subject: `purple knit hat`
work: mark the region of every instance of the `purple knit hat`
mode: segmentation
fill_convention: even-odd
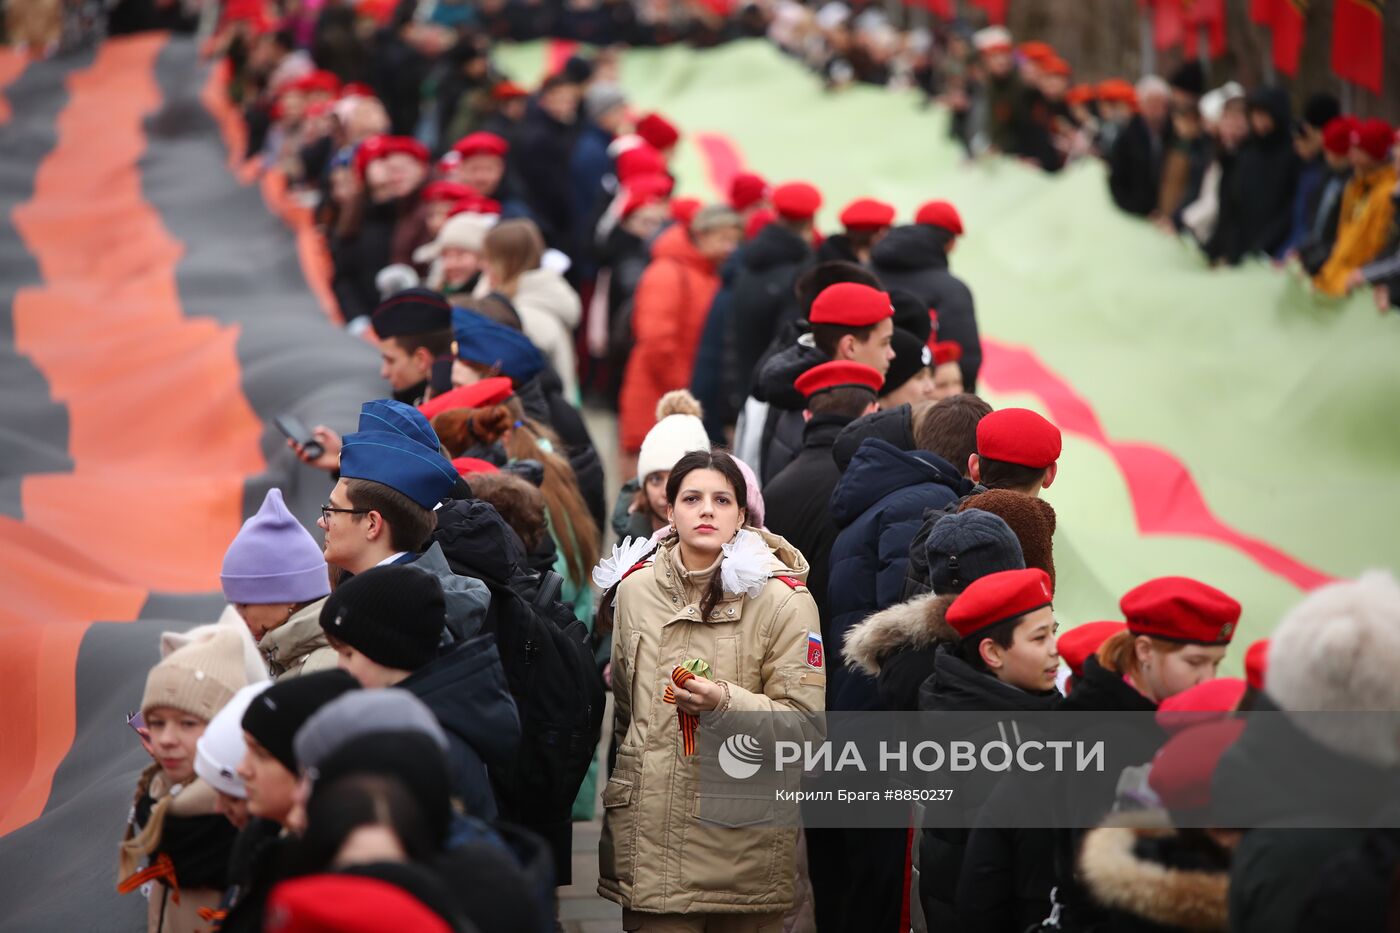
[[[273,488],[267,494],[258,512],[246,521],[226,552],[221,573],[221,582],[225,597],[231,603],[258,604],[310,602],[329,595],[328,571],[321,548],[284,505],[281,489]]]

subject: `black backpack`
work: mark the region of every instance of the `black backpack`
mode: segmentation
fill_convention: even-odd
[[[493,769],[492,778],[501,818],[526,826],[544,836],[554,850],[556,874],[561,885],[570,882],[572,805],[598,747],[605,702],[604,687],[593,656],[588,629],[559,598],[563,579],[551,570],[538,574],[526,570],[521,545],[489,504],[462,501],[439,510],[436,537],[455,572],[480,578],[491,591],[491,604],[481,631],[494,633],[510,692],[516,703],[521,725],[521,743],[515,762],[507,769]],[[498,549],[494,555],[516,557],[489,567],[474,566],[493,538]]]

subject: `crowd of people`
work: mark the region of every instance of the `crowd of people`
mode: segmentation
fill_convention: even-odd
[[[1247,680],[1217,676],[1243,612],[1224,582],[1161,575],[1122,594],[1120,622],[1056,618],[1053,487],[1061,458],[1061,432],[1033,410],[993,408],[976,394],[982,356],[972,290],[949,265],[964,224],[951,202],[930,200],[900,224],[896,207],[867,197],[842,206],[839,233],[818,231],[819,187],[740,173],[720,204],[676,197],[670,158],[683,132],[664,116],[630,108],[613,51],[577,55],[529,91],[495,69],[489,44],[525,12],[511,3],[400,5],[375,29],[338,3],[273,24],[263,3],[230,3],[218,36],[254,154],[312,203],[334,263],[334,292],[350,329],[378,345],[388,398],[364,401],[355,433],[319,426],[287,444],[327,481],[317,540],[274,488],[227,548],[221,580],[228,608],[218,622],[164,637],[131,726],[149,754],[120,847],[120,891],[146,896],[150,930],[548,930],[556,927],[555,889],[572,881],[572,821],[603,815],[598,892],[621,906],[624,930],[893,930],[1259,931],[1386,928],[1400,851],[1394,830],[1290,831],[1300,801],[1281,798],[1248,827],[1190,828],[1215,788],[1268,783],[1279,766],[1237,711],[1400,710],[1392,660],[1400,656],[1400,583],[1383,571],[1314,591],[1246,653]],[[798,829],[701,818],[695,738],[734,712],[1154,712],[1079,829],[1010,831],[1002,828]],[[1169,181],[1193,204],[1217,173],[1215,234],[1227,262],[1276,246],[1272,234],[1335,227],[1315,274],[1348,287],[1381,250],[1394,179],[1390,133],[1315,99],[1296,130],[1285,98],[1189,95],[1182,76],[1076,102],[1075,132],[1111,163],[1114,197],[1169,224]],[[1065,152],[1022,92],[1066,76],[996,30],[971,37],[964,93],[984,100],[992,148],[1026,156],[1027,127],[1046,129],[1042,154]],[[1293,741],[1372,770],[1386,805],[1400,746],[1298,729]],[[1118,771],[1140,774],[1130,798],[1150,829],[1095,824],[1123,802]],[[619,409],[618,438],[594,439],[579,411],[584,397]],[[623,485],[608,490],[597,443],[617,443]],[[1238,118],[1238,156],[1222,165],[1225,113]],[[1310,796],[1307,826],[1328,825],[1327,792]],[[1309,142],[1329,160],[1303,196]],[[598,755],[608,694],[614,707],[607,755]]]

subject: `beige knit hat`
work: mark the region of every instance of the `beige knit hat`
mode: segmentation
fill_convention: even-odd
[[[207,721],[227,703],[236,691],[249,683],[242,636],[236,627],[215,625],[192,631],[191,637],[161,660],[149,673],[141,705],[143,715],[157,707],[169,707],[189,713]]]

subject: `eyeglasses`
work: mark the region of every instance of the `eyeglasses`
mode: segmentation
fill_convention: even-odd
[[[369,512],[369,509],[343,508],[334,507],[328,503],[321,506],[322,520],[328,524],[332,513],[361,514]]]

